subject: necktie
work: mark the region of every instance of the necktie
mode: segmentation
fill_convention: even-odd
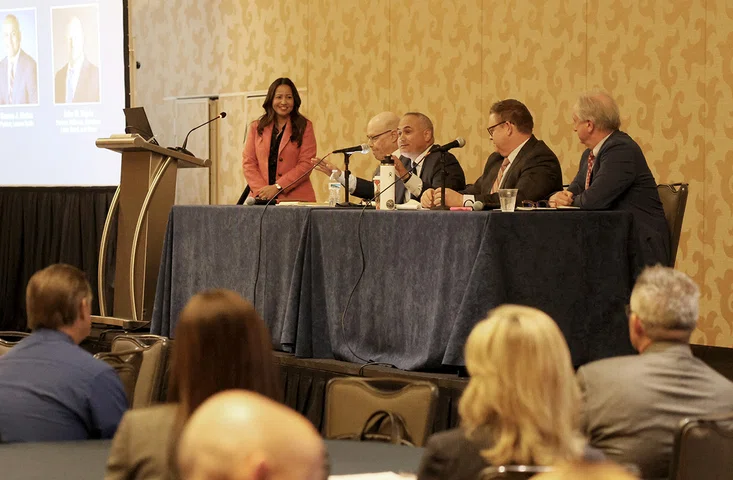
[[[592,171],[595,159],[595,156],[592,150],[591,151],[588,157],[587,172],[586,176],[585,189],[588,189],[590,184],[591,176]]]
[[[74,70],[69,66],[67,74],[66,91],[66,103],[72,103],[74,96],[74,85],[73,80],[74,74]]]
[[[493,185],[490,193],[496,193],[500,187],[502,178],[505,171],[509,164],[509,159],[505,158],[501,165],[501,166],[497,175],[497,177]]]
[[[12,64],[10,66],[9,77],[9,81],[8,98],[10,104],[14,103],[13,100],[14,75],[15,66],[16,65]]]

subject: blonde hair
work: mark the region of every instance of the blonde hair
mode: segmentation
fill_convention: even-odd
[[[491,447],[480,453],[492,465],[516,463],[521,464],[550,465],[560,461],[571,460],[580,456],[584,443],[577,429],[580,404],[580,392],[574,376],[569,350],[562,334],[556,324],[548,315],[534,308],[514,305],[505,305],[492,310],[486,319],[477,324],[469,336],[465,349],[466,368],[472,377],[459,403],[459,411],[469,439],[480,435],[490,435]]]

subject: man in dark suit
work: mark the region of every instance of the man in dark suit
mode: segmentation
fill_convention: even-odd
[[[55,74],[55,103],[78,103],[99,102],[100,98],[99,89],[99,69],[87,59],[84,52],[84,33],[81,22],[77,17],[73,17],[67,27],[66,35],[69,51],[69,61]]]
[[[656,266],[645,269],[637,280],[630,299],[629,326],[631,343],[640,355],[617,357],[593,362],[580,368],[576,374],[584,397],[582,427],[592,446],[603,451],[608,458],[617,462],[635,464],[640,468],[642,478],[667,478],[673,447],[674,434],[683,418],[728,412],[733,409],[733,384],[693,355],[688,344],[698,316],[699,289],[688,275],[666,267]]]
[[[0,104],[38,104],[37,65],[35,60],[20,48],[21,40],[20,23],[15,15],[6,15],[2,25],[2,31],[5,48],[7,55],[0,63]]]
[[[527,200],[535,201],[545,199],[552,193],[562,187],[562,173],[558,159],[549,147],[533,135],[533,118],[526,106],[517,100],[509,99],[494,103],[490,110],[488,132],[497,150],[487,159],[483,173],[474,183],[463,190],[457,189],[446,189],[445,205],[450,206],[461,206],[470,201],[479,201],[491,205],[499,205],[498,188],[517,188],[517,203]],[[441,193],[438,189],[426,191],[422,198],[422,206],[428,208],[441,204]]]
[[[567,190],[558,192],[550,198],[558,205],[570,205],[589,210],[625,210],[633,213],[642,259],[645,265],[663,264],[668,266],[671,256],[671,239],[662,204],[657,191],[657,185],[639,145],[627,134],[619,130],[620,116],[618,106],[607,93],[582,94],[573,108],[574,129],[580,140],[587,148],[582,154],[579,171]]]
[[[395,161],[396,175],[404,180],[404,185],[395,184],[395,200],[405,197],[405,201],[412,199],[419,200],[425,191],[439,187],[445,184],[446,188],[455,189],[465,189],[465,173],[454,155],[449,152],[444,153],[432,151],[437,145],[434,140],[434,129],[432,121],[424,114],[417,112],[408,112],[401,118],[398,128],[398,143],[402,157],[401,162]],[[444,180],[441,163],[441,156],[443,156],[445,175]]]

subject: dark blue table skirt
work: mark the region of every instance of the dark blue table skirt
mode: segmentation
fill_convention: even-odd
[[[463,364],[463,345],[474,324],[485,316],[488,310],[503,303],[517,303],[539,307],[555,319],[568,340],[575,366],[596,359],[631,352],[623,308],[627,303],[636,266],[632,218],[627,212],[540,211],[507,213],[497,212],[363,212],[360,231],[364,255],[364,273],[343,317],[348,298],[362,269],[358,234],[361,211],[288,207],[269,207],[262,218],[262,246],[256,304],[270,328],[275,347],[305,357],[386,362],[407,370]],[[191,295],[205,288],[227,287],[252,300],[262,207],[176,207],[171,211],[153,315],[152,333],[172,336],[178,315]]]

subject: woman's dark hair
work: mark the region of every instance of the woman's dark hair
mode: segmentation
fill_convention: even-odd
[[[260,117],[258,121],[257,131],[260,136],[263,134],[264,129],[275,121],[276,114],[272,105],[277,87],[282,85],[286,85],[290,87],[292,92],[294,103],[293,109],[290,114],[291,126],[292,131],[290,141],[297,142],[298,147],[302,146],[303,137],[307,123],[307,118],[300,114],[299,109],[301,105],[301,98],[292,80],[286,77],[282,77],[275,80],[270,86],[266,97],[262,105],[265,110],[265,114]]]
[[[202,402],[215,393],[230,389],[244,389],[256,392],[277,401],[281,401],[278,375],[272,352],[272,344],[268,329],[252,305],[234,292],[226,289],[217,289],[202,292],[194,296],[187,304],[180,315],[172,354],[172,366],[168,390],[168,400],[179,403],[179,415],[184,422]]]

